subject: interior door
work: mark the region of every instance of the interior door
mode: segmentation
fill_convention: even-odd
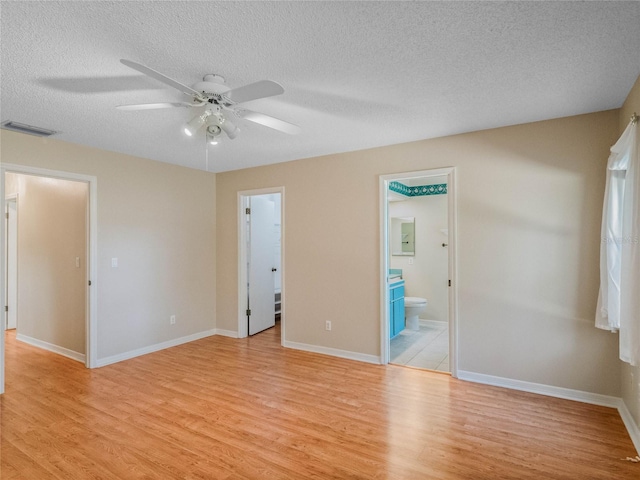
[[[6,210],[7,214],[6,221],[6,270],[5,274],[6,298],[6,316],[5,323],[6,329],[15,329],[17,325],[17,203],[15,199],[7,199],[6,204]]]
[[[253,335],[275,325],[275,263],[273,246],[275,242],[274,202],[262,196],[253,196],[249,198],[250,211],[248,225],[248,308],[250,312],[248,324],[249,335]]]

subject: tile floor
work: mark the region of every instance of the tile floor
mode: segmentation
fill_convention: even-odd
[[[390,341],[390,363],[446,372],[450,372],[449,367],[449,346],[448,323],[439,321],[421,319],[418,331],[405,329]]]

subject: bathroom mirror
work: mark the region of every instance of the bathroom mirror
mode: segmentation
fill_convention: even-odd
[[[392,217],[391,222],[390,243],[392,255],[397,256],[415,256],[415,217]]]

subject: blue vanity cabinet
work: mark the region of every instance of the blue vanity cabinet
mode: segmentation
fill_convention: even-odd
[[[405,327],[404,306],[404,293],[405,287],[404,280],[400,280],[400,281],[389,284],[389,300],[390,338],[392,338],[399,334]]]

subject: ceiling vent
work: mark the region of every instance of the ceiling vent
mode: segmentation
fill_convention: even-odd
[[[12,121],[6,121],[1,124],[1,128],[17,132],[36,136],[41,137],[47,137],[59,133],[55,131],[33,126]]]

